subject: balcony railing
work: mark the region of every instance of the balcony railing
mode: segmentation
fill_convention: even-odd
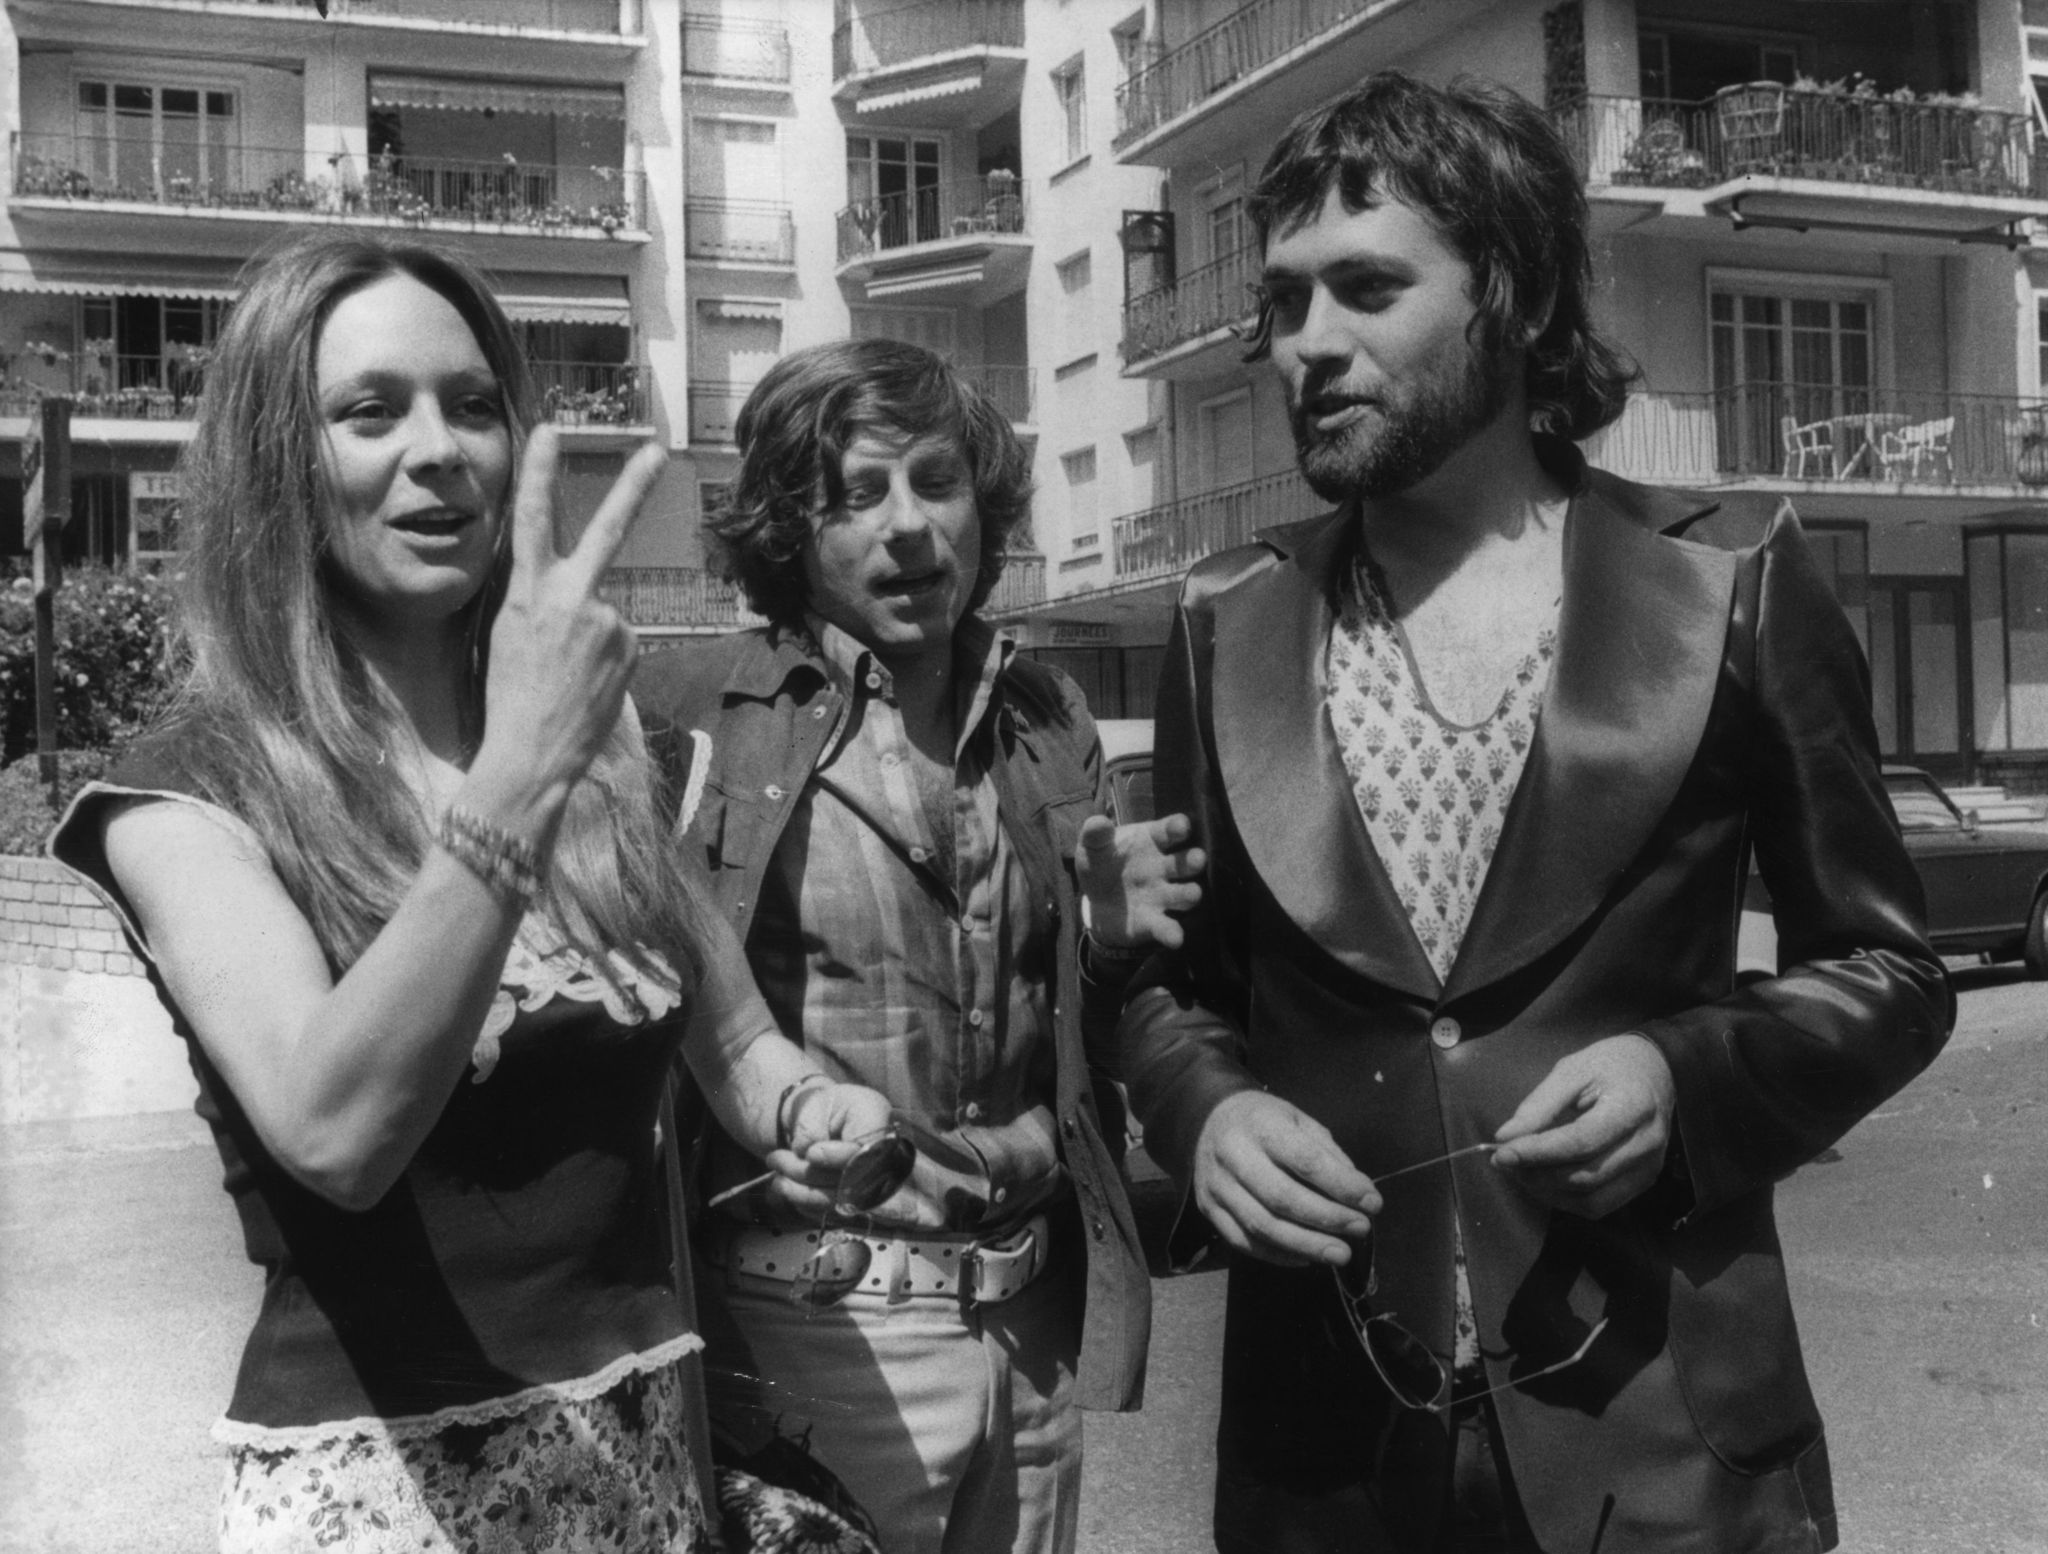
[[[835,81],[956,51],[978,47],[1021,49],[1024,43],[1024,0],[930,0],[923,4],[900,7],[870,15],[857,11],[833,32],[833,73]]]
[[[1332,505],[1317,497],[1297,472],[1289,471],[1183,498],[1179,501],[1119,517],[1112,521],[1113,575],[1118,582],[1176,576],[1207,555],[1246,542],[1257,530],[1318,514]]]
[[[329,16],[433,21],[525,30],[567,31],[619,35],[620,11],[619,0],[329,0],[326,9]],[[314,8],[304,0],[240,0],[245,4],[303,11],[310,16]],[[161,3],[165,0],[140,0],[144,4]]]
[[[75,417],[135,421],[189,420],[196,414],[208,352],[196,347],[188,351],[175,346],[167,353],[101,355],[81,352],[54,363],[8,353],[18,370],[0,378],[0,415],[15,416],[33,414],[45,396],[56,392],[72,397]]]
[[[1035,422],[1035,384],[1033,370],[1027,366],[992,364],[955,364],[959,376],[982,389],[999,411],[1014,423],[1027,425]]]
[[[735,428],[738,415],[754,385],[720,380],[692,380],[688,387],[691,438],[693,442],[730,445],[735,442]]]
[[[557,425],[594,427],[646,425],[648,418],[640,368],[636,364],[598,363],[537,360],[530,363],[542,413]]]
[[[682,567],[625,566],[608,568],[600,582],[600,594],[634,626],[735,629],[760,623],[747,608],[737,585],[703,569]]]
[[[778,23],[686,12],[683,19],[683,69],[685,74],[786,85],[791,78],[791,58],[788,29]]]
[[[1186,274],[1171,285],[1132,298],[1124,307],[1122,355],[1126,363],[1134,363],[1248,318],[1257,311],[1249,289],[1262,270],[1262,248],[1255,242]]]
[[[1187,112],[1236,81],[1368,9],[1373,0],[1251,0],[1222,21],[1198,33],[1131,76],[1116,89],[1117,127],[1113,142],[1117,149]]]
[[[2048,196],[2048,184],[2032,152],[2027,116],[1972,106],[1894,100],[1759,84],[1725,90],[1705,102],[1595,97],[1556,113],[1591,184],[1691,188],[1710,187],[1744,175],[1771,176],[1856,185],[2023,198]]]
[[[492,162],[380,154],[361,167],[345,157],[328,172],[309,176],[304,148],[181,148],[174,158],[139,141],[23,133],[16,138],[13,197],[146,204],[165,208],[274,212],[307,219],[374,219],[470,228],[516,227],[547,234],[597,231],[609,235],[644,226],[643,175],[614,168],[520,164],[507,156]]]
[[[1042,555],[1030,553],[1011,553],[1006,559],[996,586],[983,609],[983,615],[994,616],[1012,614],[1045,600],[1046,561]]]
[[[789,265],[795,262],[795,236],[791,209],[779,203],[691,198],[686,205],[686,251],[689,258],[736,262]]]
[[[993,234],[1019,235],[1026,231],[1027,215],[1021,182],[1012,174],[994,173],[980,177],[929,186],[850,205],[837,214],[839,262],[843,263],[878,252],[953,238]]]
[[[1995,396],[1758,383],[1701,393],[1644,393],[1632,396],[1621,419],[1586,442],[1588,460],[1627,478],[1664,485],[1716,485],[1744,479],[1792,480],[1855,486],[1901,485],[1920,489],[2048,485],[2048,403]]]

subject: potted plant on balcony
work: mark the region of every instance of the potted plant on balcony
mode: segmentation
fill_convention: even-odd
[[[2012,441],[2015,478],[2022,484],[2032,487],[2048,486],[2048,402],[2023,408],[2012,425]]]

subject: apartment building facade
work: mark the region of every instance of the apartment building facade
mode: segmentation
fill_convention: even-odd
[[[631,445],[647,437],[683,438],[683,344],[671,301],[682,280],[677,0],[119,0],[11,0],[0,12],[0,110],[11,138],[5,205],[0,214],[0,554],[21,552],[20,441],[43,393],[73,395],[75,483],[64,548],[73,561],[146,562],[175,550],[176,457],[188,439],[210,352],[243,263],[295,224],[337,224],[419,236],[461,252],[486,269],[527,342],[545,414],[563,429],[565,507],[572,524],[592,510]],[[686,493],[670,480],[624,559],[654,564],[690,556]]]
[[[1950,776],[2048,784],[2048,411],[2048,182],[2036,72],[2048,77],[2048,5],[2031,0],[1880,0],[1791,6],[1742,0],[1149,0],[1118,86],[1112,156],[1164,176],[1159,206],[1124,217],[1126,292],[1119,346],[1123,374],[1150,387],[1146,424],[1159,450],[1158,498],[1107,519],[1105,569],[1084,588],[1063,587],[1056,520],[1044,523],[1053,581],[1033,619],[1093,625],[1139,673],[1156,660],[1179,576],[1199,557],[1320,506],[1296,475],[1276,383],[1240,358],[1259,252],[1241,212],[1244,188],[1288,119],[1374,69],[1393,66],[1439,81],[1465,71],[1501,80],[1552,111],[1583,160],[1593,207],[1601,319],[1644,370],[1626,416],[1587,447],[1595,463],[1650,484],[1779,492],[1795,503],[1870,655],[1877,722],[1886,753]]]

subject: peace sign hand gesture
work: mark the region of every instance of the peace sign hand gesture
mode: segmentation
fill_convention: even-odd
[[[637,656],[634,631],[598,594],[601,581],[667,460],[651,443],[634,454],[568,555],[558,553],[554,535],[554,486],[559,453],[557,431],[545,425],[535,429],[522,458],[511,520],[512,566],[506,596],[491,628],[484,736],[467,787],[520,773],[492,806],[501,821],[546,848],[566,797],[602,747],[619,715]]]

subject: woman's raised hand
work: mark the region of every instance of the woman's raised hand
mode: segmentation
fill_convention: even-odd
[[[558,553],[554,531],[558,435],[545,424],[532,433],[522,460],[511,517],[512,568],[505,598],[491,630],[484,741],[475,766],[496,770],[500,761],[523,770],[544,813],[552,815],[602,747],[620,712],[636,658],[635,633],[599,593],[601,581],[665,464],[665,453],[650,443],[631,458],[568,555]]]

